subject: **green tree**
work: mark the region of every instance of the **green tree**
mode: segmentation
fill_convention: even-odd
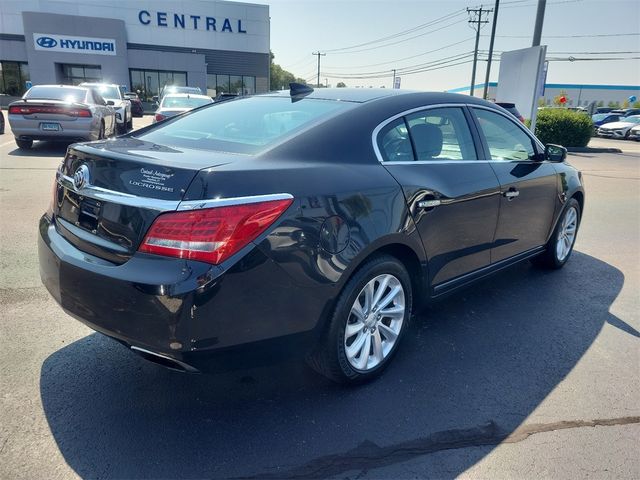
[[[632,106],[634,108],[640,108],[640,101],[635,101]]]
[[[279,65],[274,62],[275,55],[270,51],[270,86],[271,90],[288,89],[291,82],[306,84],[305,80],[301,78],[296,78],[292,73],[285,70]]]
[[[624,100],[624,102],[622,104],[622,108],[629,108],[630,104],[629,100],[627,99],[628,100]]]
[[[608,107],[611,108],[620,108],[620,103],[618,101],[614,102],[615,101],[611,101],[608,103]]]
[[[348,86],[343,82],[338,82],[336,86],[338,88],[344,88]]]
[[[600,100],[602,101],[598,101],[596,105],[596,107],[604,107],[604,101]]]

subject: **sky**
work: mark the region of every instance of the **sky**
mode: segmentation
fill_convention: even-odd
[[[320,82],[334,85],[341,80],[349,87],[392,87],[393,69],[406,70],[401,75],[401,88],[440,91],[470,85],[475,32],[468,23],[466,8],[493,8],[495,0],[476,3],[471,0],[354,0],[332,1],[304,0],[252,0],[270,6],[271,28],[271,48],[277,64],[311,83],[317,83],[317,58],[312,52],[322,52]],[[542,40],[542,44],[548,46],[546,58],[559,60],[550,62],[547,83],[566,83],[640,85],[640,0],[547,0]],[[531,47],[538,0],[500,0],[495,45],[495,52]],[[493,17],[491,12],[481,30],[479,51],[488,52]],[[476,84],[484,82],[487,61],[479,61]],[[498,81],[499,63],[493,61],[490,81]],[[636,57],[617,60],[593,60],[597,58],[615,58]],[[570,56],[577,60],[566,61]],[[354,78],[380,76],[376,78]]]

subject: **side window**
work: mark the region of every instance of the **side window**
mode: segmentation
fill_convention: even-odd
[[[472,136],[462,108],[454,107],[444,107],[442,108],[431,109],[409,115],[406,119],[415,150],[417,160],[476,160],[477,156]]]
[[[502,115],[483,109],[473,108],[479,124],[488,146],[492,160],[503,160],[507,161],[520,160],[534,160],[537,155],[532,139],[513,121]]]
[[[413,152],[406,125],[402,117],[391,122],[380,131],[377,138],[378,147],[384,161],[414,161]]]

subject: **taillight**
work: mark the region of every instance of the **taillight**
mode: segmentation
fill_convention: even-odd
[[[141,252],[202,261],[214,264],[219,264],[243,248],[265,231],[292,203],[293,199],[285,199],[178,212],[165,213],[158,216],[150,228],[139,248]]]
[[[10,114],[27,115],[38,113],[67,115],[68,116],[89,118],[93,116],[90,109],[80,108],[75,108],[51,106],[12,106],[8,109]]]
[[[159,122],[160,121],[164,120],[166,117],[164,115],[157,113],[155,115],[155,120]]]

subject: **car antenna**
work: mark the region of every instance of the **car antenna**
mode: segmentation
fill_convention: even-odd
[[[292,99],[292,103],[300,100],[314,91],[314,89],[308,85],[299,83],[291,82],[293,83],[289,83],[290,91],[290,95]]]

